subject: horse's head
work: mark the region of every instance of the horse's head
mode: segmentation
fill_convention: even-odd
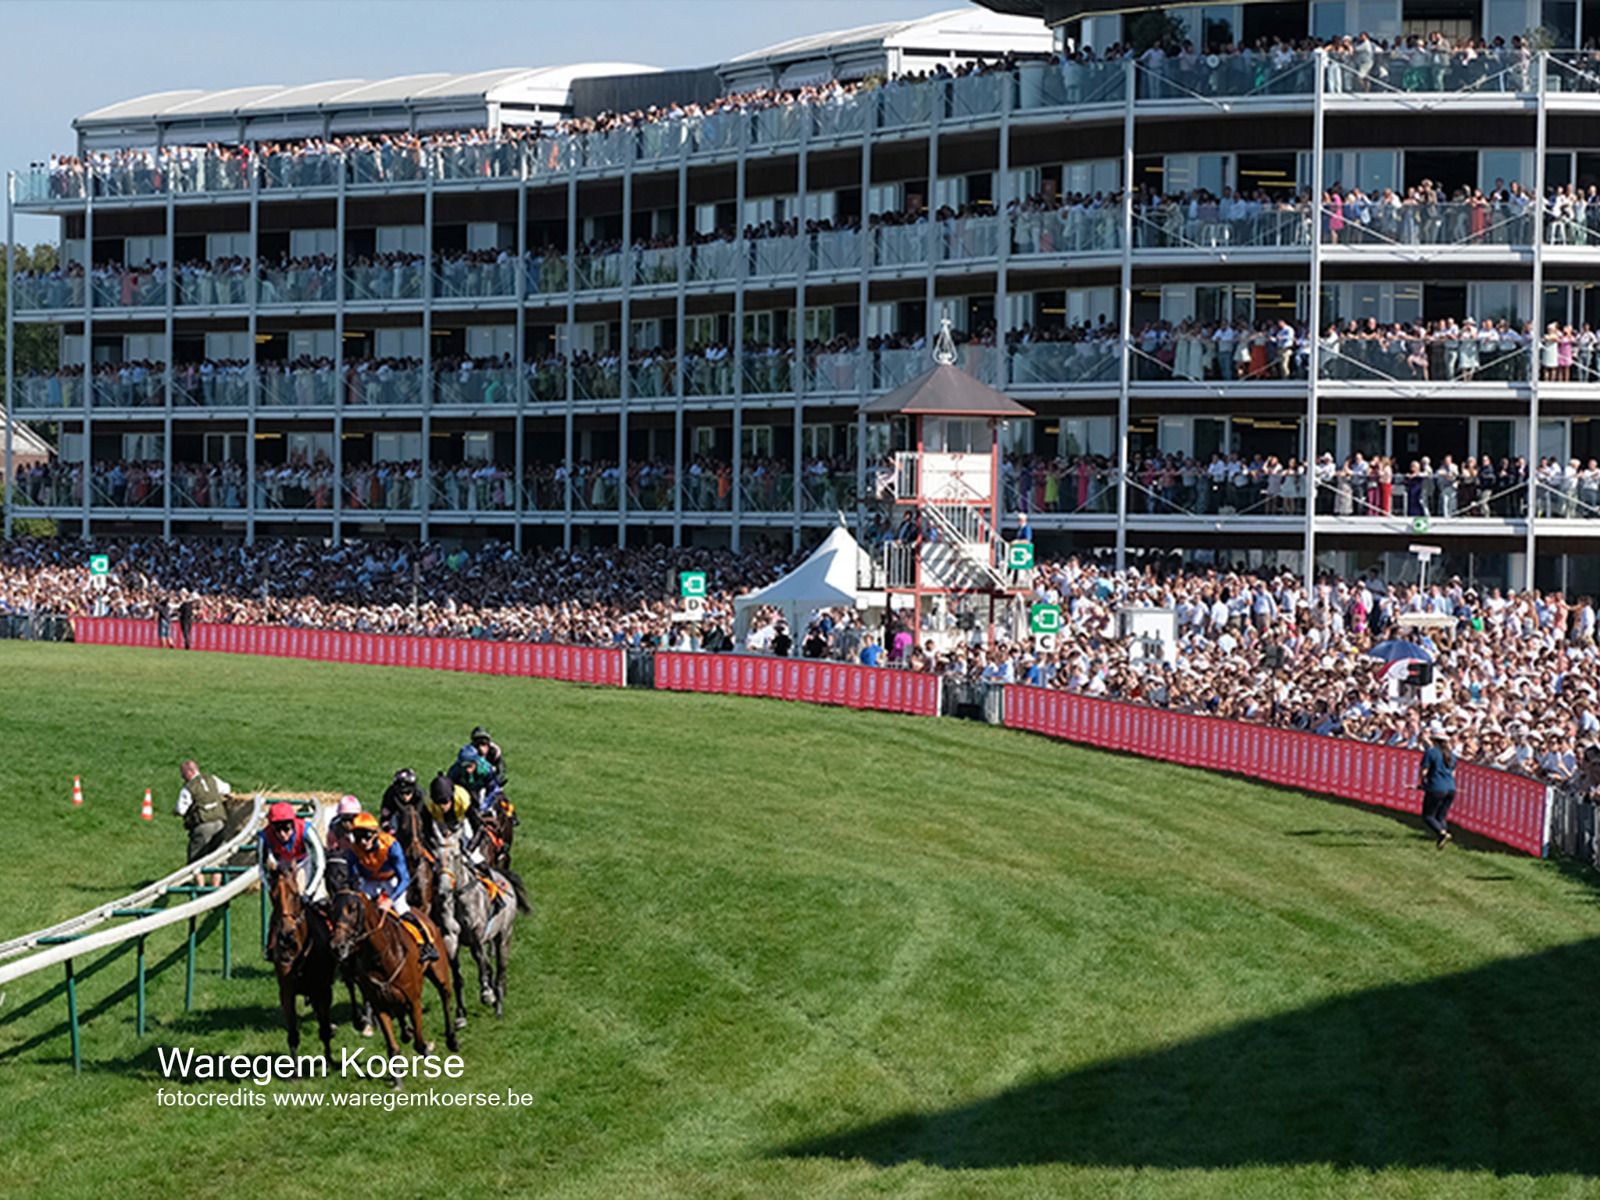
[[[304,901],[298,869],[278,865],[268,873],[268,888],[273,911],[270,931],[274,964],[287,965],[294,962],[304,950],[309,934],[305,918]]]
[[[330,891],[331,947],[340,962],[344,962],[362,942],[371,936],[376,917],[376,908],[364,894],[348,886],[343,886],[337,891]]]

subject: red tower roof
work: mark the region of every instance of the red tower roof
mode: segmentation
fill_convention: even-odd
[[[869,415],[925,415],[1004,419],[1032,416],[1032,411],[953,365],[942,363],[932,367],[929,371],[886,394],[863,405],[862,411]]]

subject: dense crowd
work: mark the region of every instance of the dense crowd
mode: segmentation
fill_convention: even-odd
[[[1267,571],[1154,565],[1119,573],[1089,560],[1043,562],[1032,577],[1033,600],[1063,605],[1065,628],[1053,653],[1004,636],[986,648],[982,629],[964,629],[954,613],[939,626],[869,628],[854,610],[815,611],[804,630],[788,630],[778,612],[760,611],[739,649],[885,663],[971,681],[1020,682],[1395,745],[1414,746],[1434,721],[1469,758],[1562,782],[1577,775],[1585,749],[1600,739],[1600,660],[1593,600],[1554,592],[1515,592],[1450,578],[1425,588],[1386,582],[1374,571],[1356,580],[1323,576],[1309,592],[1298,577]],[[103,591],[89,583],[87,543],[22,539],[0,547],[0,614],[101,612],[149,618],[180,592],[196,598],[204,621],[308,626],[382,632],[693,649],[733,649],[732,600],[780,575],[797,556],[760,549],[736,556],[726,551],[653,547],[517,553],[501,544],[458,550],[428,545],[266,541],[249,546],[219,541],[126,541],[92,547],[111,554],[113,570]],[[1366,655],[1375,642],[1402,635],[1433,655],[1435,695],[1419,704],[1402,692],[1397,675]],[[1173,610],[1177,645],[1171,659],[1117,633],[1116,612],[1128,604]],[[708,570],[711,594],[704,622],[673,622],[677,570]]]

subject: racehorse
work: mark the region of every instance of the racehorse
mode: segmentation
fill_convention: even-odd
[[[314,1009],[326,1059],[331,1059],[332,1022],[331,1018],[333,981],[338,968],[331,946],[331,928],[326,914],[320,907],[307,901],[302,893],[300,872],[294,868],[275,867],[267,874],[272,910],[268,941],[278,982],[280,1005],[284,1015],[290,1055],[297,1054],[300,1038],[296,998],[305,995]]]
[[[519,909],[524,912],[529,911],[526,887],[522,879],[511,867],[511,853],[517,820],[510,810],[503,791],[497,788],[490,794],[487,806],[480,805],[478,812],[478,831],[470,849],[477,850],[490,867],[506,876],[515,890]]]
[[[396,837],[400,841],[411,876],[411,884],[406,896],[412,907],[430,915],[434,914],[438,889],[439,861],[426,844],[423,834],[423,822],[419,804],[401,804],[393,810],[396,814]]]
[[[514,885],[506,875],[489,867],[482,872],[466,860],[457,843],[441,850],[444,865],[442,897],[460,939],[470,950],[477,965],[482,1003],[493,1006],[497,1017],[503,1017],[507,977],[507,958],[516,915],[532,911],[519,878]],[[458,956],[452,966],[459,1004],[461,988]],[[492,885],[508,902],[496,906],[490,892]],[[488,960],[492,949],[493,965]]]
[[[377,1017],[391,1057],[400,1054],[394,1028],[394,1019],[409,1020],[417,1053],[431,1054],[433,1047],[424,1037],[422,1018],[422,995],[425,982],[433,983],[447,1016],[449,1011],[449,968],[442,957],[426,964],[421,961],[419,946],[410,934],[362,892],[346,885],[332,894],[332,949],[341,963],[349,961],[363,993]],[[459,1049],[455,1030],[446,1018],[446,1044],[452,1052]],[[425,915],[417,913],[417,919],[428,924],[437,945],[438,935]],[[395,1078],[392,1085],[398,1088],[401,1080]]]

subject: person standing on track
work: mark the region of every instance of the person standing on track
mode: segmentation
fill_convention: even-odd
[[[175,814],[182,818],[188,835],[187,861],[192,862],[204,857],[221,845],[230,815],[227,797],[232,794],[231,785],[217,777],[201,770],[194,759],[183,761],[180,769],[184,784],[175,804]],[[216,886],[220,881],[220,875],[209,874],[197,877],[197,882],[204,886]]]
[[[1421,759],[1419,788],[1424,792],[1422,809],[1423,821],[1436,836],[1436,848],[1442,850],[1452,839],[1447,822],[1448,814],[1456,796],[1455,773],[1457,760],[1445,729],[1437,723],[1432,728],[1432,737]]]
[[[190,593],[184,591],[178,609],[178,620],[185,650],[192,649],[192,631],[195,618],[195,605],[193,597]]]

